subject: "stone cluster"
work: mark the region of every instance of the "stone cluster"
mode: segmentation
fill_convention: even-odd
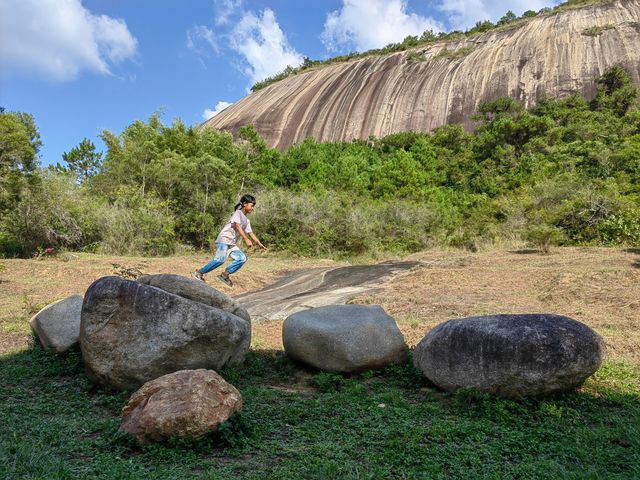
[[[140,443],[161,442],[173,437],[200,438],[218,430],[219,426],[242,408],[242,395],[215,371],[243,362],[249,350],[251,338],[251,317],[240,303],[200,281],[174,275],[148,275],[135,281],[113,276],[100,278],[90,286],[83,297],[76,295],[47,306],[31,319],[31,326],[45,348],[63,353],[79,344],[88,379],[102,387],[119,390],[136,390],[124,410],[121,430],[135,437]],[[575,389],[600,367],[606,348],[601,337],[585,325],[568,317],[550,314],[514,314],[481,316],[447,321],[433,328],[414,349],[413,364],[433,384],[443,390],[474,389],[504,398],[542,396]],[[394,319],[377,305],[334,305],[297,312],[287,317],[282,327],[284,349],[288,358],[324,372],[349,373],[381,368],[407,362],[408,347]]]

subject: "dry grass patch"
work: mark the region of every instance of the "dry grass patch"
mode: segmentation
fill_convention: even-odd
[[[212,254],[204,252],[192,255],[156,258],[140,257],[122,257],[77,253],[61,253],[58,257],[37,259],[12,259],[2,260],[3,269],[0,273],[0,353],[28,346],[30,339],[29,319],[43,307],[52,302],[74,294],[83,295],[90,284],[100,277],[137,270],[144,274],[171,273],[187,276],[210,259]],[[215,288],[231,295],[236,295],[265,287],[286,273],[302,269],[334,264],[327,260],[292,258],[270,253],[263,254],[248,252],[249,260],[242,270],[233,276],[235,285],[231,288],[216,280],[215,275],[210,275],[208,281]],[[269,330],[262,341],[263,336],[254,334],[261,346],[269,348],[273,345],[280,349],[281,343],[271,341]]]
[[[356,298],[352,303],[380,304],[396,319],[409,345],[414,347],[433,326],[449,319],[496,313],[555,313],[569,316],[585,323],[602,335],[607,342],[610,358],[622,358],[640,365],[640,250],[605,248],[561,248],[546,256],[538,252],[496,251],[473,253],[455,250],[448,251],[436,250],[418,253],[405,259],[422,261],[422,266],[389,282],[378,292]],[[41,307],[53,301],[76,293],[82,294],[93,281],[102,276],[115,274],[113,264],[139,269],[144,273],[174,273],[187,276],[210,258],[208,252],[194,255],[164,258],[114,257],[84,254],[63,254],[60,258],[37,260],[3,260],[4,270],[0,275],[0,352],[27,346],[30,340],[29,319]],[[232,295],[263,288],[283,275],[297,270],[338,264],[329,260],[297,259],[270,253],[251,256],[245,267],[234,277],[235,287],[231,289],[211,278],[214,287]],[[253,350],[282,350],[282,321],[254,322],[252,346]]]
[[[502,313],[555,313],[569,316],[587,324],[605,338],[611,359],[621,357],[640,365],[640,270],[638,266],[638,251],[607,248],[561,248],[546,256],[536,252],[494,251],[477,253],[430,251],[414,255],[409,259],[422,261],[424,265],[408,275],[392,280],[383,292],[354,299],[359,303],[381,304],[398,322],[408,343],[413,346],[434,326],[449,319],[478,315]]]

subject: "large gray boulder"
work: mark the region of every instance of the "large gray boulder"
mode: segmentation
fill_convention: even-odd
[[[147,275],[139,277],[137,281],[144,284],[156,287],[179,296],[224,310],[250,322],[251,320],[250,316],[246,309],[240,303],[224,293],[217,290],[203,282],[198,280],[173,274],[158,274],[154,275]]]
[[[55,352],[62,353],[77,347],[79,339],[81,312],[83,301],[83,297],[79,295],[74,295],[53,303],[45,307],[32,317],[30,321],[31,329],[35,332],[44,348]]]
[[[283,343],[286,354],[293,359],[324,371],[339,372],[352,372],[384,367],[390,364],[405,361],[407,349],[404,339],[394,320],[379,306],[351,305],[338,305],[321,307],[291,314],[283,323]]]
[[[600,336],[584,324],[564,316],[549,314],[520,314],[484,316],[446,321],[431,330],[416,347],[413,358],[415,367],[420,369],[429,380],[445,391],[453,391],[463,388],[472,388],[501,397],[514,398],[545,395],[574,389],[597,370],[601,364],[606,347]]]
[[[249,349],[251,334],[251,327],[248,321],[223,310],[175,295],[155,287],[117,277],[103,277],[92,284],[86,292],[82,309],[80,332],[80,344],[86,371],[90,380],[97,384],[117,389],[135,389],[148,381],[178,370],[203,368],[217,370],[225,366],[242,363]]]

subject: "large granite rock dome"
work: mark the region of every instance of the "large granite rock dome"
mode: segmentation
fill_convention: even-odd
[[[577,93],[592,97],[596,91],[595,78],[614,65],[621,65],[629,71],[635,83],[640,85],[640,0],[624,0],[597,5],[590,5],[539,16],[458,41],[444,41],[402,52],[363,58],[316,68],[277,82],[242,99],[208,121],[203,125],[235,132],[244,125],[253,124],[270,147],[284,149],[311,136],[318,141],[345,141],[378,137],[402,131],[428,131],[443,124],[464,122],[468,128],[480,102],[506,96],[517,98],[529,108],[542,96],[558,97]]]

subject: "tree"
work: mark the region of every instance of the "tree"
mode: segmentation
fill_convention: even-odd
[[[620,66],[616,65],[608,70],[600,77],[596,81],[598,88],[598,92],[592,103],[592,107],[596,110],[604,110],[609,109],[619,116],[623,116],[636,101],[638,97],[638,90],[632,82],[631,78],[628,72]]]
[[[0,216],[12,209],[19,202],[25,188],[29,183],[37,180],[38,152],[42,144],[34,119],[30,114],[19,112],[7,112],[3,110],[0,114]]]
[[[491,21],[487,20],[483,20],[485,21],[480,21],[476,22],[475,26],[468,31],[469,34],[483,32],[490,30],[495,27],[494,26],[494,25]]]
[[[34,119],[30,114],[22,112],[6,112],[4,111],[0,113],[0,170],[7,170],[20,171],[26,173],[34,172],[38,165],[38,153],[42,143]]]
[[[68,152],[63,153],[62,158],[68,165],[68,170],[75,173],[78,183],[81,183],[97,174],[101,168],[102,162],[102,152],[96,152],[96,147],[91,141],[85,138],[81,141],[79,145],[73,148]]]
[[[499,117],[510,116],[512,117],[523,111],[524,108],[522,104],[516,100],[510,97],[500,97],[493,100],[480,103],[478,109],[478,113],[474,117],[475,120],[480,120],[485,123],[489,123]]]
[[[426,30],[421,34],[420,38],[420,42],[424,43],[433,41],[437,38],[432,29],[428,29],[430,30]]]
[[[505,15],[503,15],[497,23],[497,25],[504,25],[510,23],[514,21],[518,18],[510,9],[509,11],[507,11]]]

